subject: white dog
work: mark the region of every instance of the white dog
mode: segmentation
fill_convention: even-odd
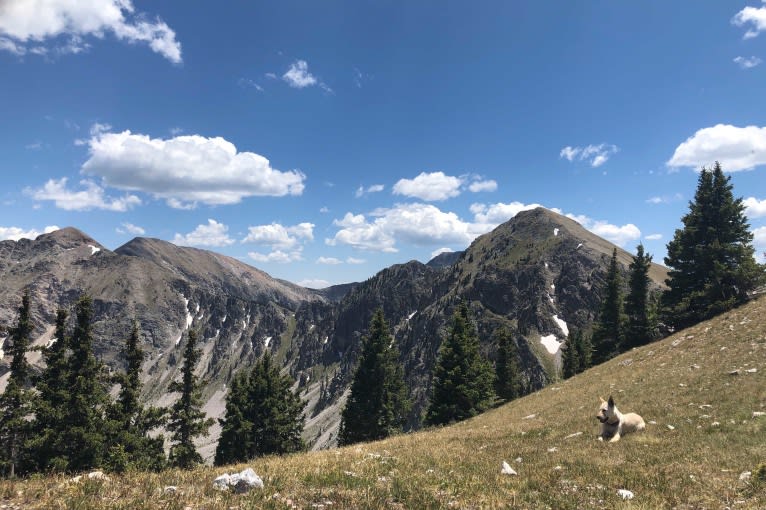
[[[598,439],[602,441],[607,440],[611,442],[619,441],[622,435],[633,432],[642,431],[645,429],[645,423],[642,417],[635,413],[631,413],[623,414],[618,410],[612,397],[610,396],[608,401],[601,400],[599,411],[596,417],[600,423],[600,433]]]

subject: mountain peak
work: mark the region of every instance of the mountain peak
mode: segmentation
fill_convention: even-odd
[[[38,236],[34,242],[38,244],[47,245],[58,245],[65,249],[73,248],[84,245],[89,245],[96,249],[100,250],[104,248],[101,244],[96,241],[91,237],[78,229],[71,227],[65,227],[58,230]]]

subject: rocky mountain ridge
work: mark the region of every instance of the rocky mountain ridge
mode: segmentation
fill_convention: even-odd
[[[409,426],[416,427],[430,392],[430,375],[453,310],[461,299],[467,300],[476,319],[484,353],[491,358],[495,351],[489,340],[498,325],[510,328],[522,356],[525,382],[531,390],[541,387],[554,377],[560,360],[559,347],[570,327],[588,329],[597,314],[601,288],[613,246],[569,219],[542,208],[523,212],[491,232],[479,237],[463,252],[441,256],[427,264],[414,261],[384,269],[365,282],[316,291],[276,279],[231,257],[154,239],[136,238],[112,252],[75,228],[66,228],[31,240],[0,241],[0,325],[13,322],[21,293],[28,288],[32,298],[37,346],[50,341],[56,308],[72,304],[83,291],[94,299],[97,354],[114,369],[121,369],[120,352],[132,320],[139,322],[147,358],[144,366],[145,400],[164,406],[176,398],[166,390],[176,375],[183,335],[191,327],[199,330],[203,354],[197,371],[206,383],[206,412],[216,418],[222,414],[226,385],[235,371],[248,366],[267,348],[295,378],[307,406],[306,440],[316,448],[334,445],[339,418],[363,335],[375,309],[381,306],[398,343],[414,405]],[[659,286],[666,274],[662,266],[654,266],[650,275]],[[210,456],[219,430],[214,429],[202,452]],[[626,267],[632,256],[619,249],[619,261]]]

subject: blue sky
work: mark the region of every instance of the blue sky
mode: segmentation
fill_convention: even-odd
[[[476,237],[536,203],[574,217],[590,230],[632,251],[640,241],[659,263],[693,195],[699,168],[718,159],[731,177],[735,194],[745,199],[759,254],[766,249],[766,1],[641,2],[443,1],[218,2],[99,0],[3,0],[0,10],[0,240],[33,237],[54,227],[76,226],[112,250],[136,236],[152,237],[229,254],[281,278],[313,287],[363,280],[387,266],[415,259],[425,262],[441,250],[462,250]]]

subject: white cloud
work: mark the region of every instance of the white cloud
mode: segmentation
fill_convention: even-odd
[[[757,7],[747,6],[740,11],[733,17],[732,22],[734,24],[741,27],[749,24],[753,25],[748,28],[743,37],[745,39],[756,37],[761,32],[766,30],[766,6],[758,8]]]
[[[366,260],[353,257],[349,257],[346,259],[346,263],[354,265],[360,265],[366,263]]]
[[[586,160],[590,162],[591,166],[595,168],[600,166],[607,162],[610,157],[620,150],[616,145],[603,143],[598,145],[589,145],[585,147],[575,147],[567,146],[561,149],[560,154],[560,158],[566,159],[571,162],[577,159],[581,161]]]
[[[755,56],[747,57],[738,56],[732,60],[739,65],[741,69],[750,69],[755,67],[762,63],[761,59]]]
[[[208,246],[221,247],[231,245],[236,241],[228,236],[228,226],[213,219],[208,219],[208,224],[202,224],[197,226],[191,233],[184,235],[176,233],[172,242],[177,245],[192,246]]]
[[[122,228],[117,228],[116,231],[117,233],[124,234],[126,233],[134,235],[145,235],[145,229],[141,227],[128,222],[121,223]]]
[[[493,180],[476,180],[469,185],[468,190],[475,193],[480,192],[493,192],[497,190],[497,182]]]
[[[436,250],[435,250],[430,254],[430,258],[432,259],[443,253],[452,253],[455,251],[450,248],[446,247],[443,247]]]
[[[187,208],[189,203],[200,202],[210,205],[236,204],[246,197],[299,195],[303,192],[305,175],[296,170],[283,172],[272,168],[266,158],[252,152],[238,152],[234,145],[221,137],[208,138],[197,135],[178,136],[167,140],[124,131],[120,133],[105,132],[102,125],[88,141],[90,157],[82,166],[82,173],[101,177],[106,185],[127,190],[142,191],[167,200],[171,206]]]
[[[534,209],[542,206],[536,203],[532,204],[525,204],[515,201],[507,204],[503,203],[496,203],[488,206],[484,204],[472,204],[469,209],[474,215],[474,221],[478,224],[485,225],[486,232],[512,218],[519,212]]]
[[[292,88],[303,88],[316,85],[318,80],[312,74],[308,72],[308,65],[306,61],[302,60],[298,60],[291,64],[288,70],[282,77]]]
[[[34,229],[30,230],[24,230],[18,227],[0,227],[0,240],[10,240],[17,241],[23,238],[33,240],[43,233],[49,233],[58,230],[59,226],[46,226],[43,232],[38,231]]]
[[[752,231],[754,236],[753,245],[755,249],[756,253],[756,259],[763,263],[766,258],[766,225],[761,227],[757,228]]]
[[[240,78],[236,83],[242,88],[252,88],[259,92],[263,92],[264,91],[263,87],[253,80],[248,78]]]
[[[248,228],[248,235],[240,242],[268,246],[272,249],[270,253],[251,252],[247,254],[254,260],[261,262],[270,262],[287,263],[302,260],[302,252],[305,242],[313,240],[313,232],[314,224],[305,222],[293,226],[287,227],[277,223],[273,223],[269,225],[252,226]]]
[[[356,190],[355,195],[358,199],[359,198],[366,194],[382,192],[385,188],[385,186],[381,184],[375,184],[377,185],[372,185],[366,188],[361,186]]]
[[[302,260],[302,255],[301,251],[289,251],[275,250],[270,253],[264,254],[257,252],[248,252],[248,256],[252,259],[258,262],[265,262],[288,263]]]
[[[277,223],[271,223],[273,224],[248,227],[248,235],[240,242],[272,246],[278,248],[291,248],[303,241],[313,240],[313,232],[314,224],[310,223],[301,223],[293,226],[287,227]]]
[[[333,257],[327,257],[321,256],[317,259],[316,263],[320,264],[329,265],[338,265],[343,263],[341,260]]]
[[[120,198],[105,197],[105,190],[94,182],[89,180],[83,180],[79,182],[86,189],[79,191],[70,191],[66,186],[68,178],[64,177],[58,180],[50,179],[41,188],[35,189],[28,188],[24,190],[25,194],[38,201],[53,201],[59,209],[75,211],[84,211],[96,209],[124,212],[142,203],[136,195],[126,195]]]
[[[305,288],[316,289],[321,289],[329,287],[331,285],[328,281],[320,279],[306,279],[308,280],[303,280],[296,283],[298,285]]]
[[[43,43],[49,40],[56,45],[63,38],[65,44],[53,47],[58,54],[78,53],[90,47],[82,38],[89,36],[102,39],[105,33],[111,33],[118,39],[126,42],[147,44],[152,50],[174,63],[182,63],[180,43],[176,40],[174,31],[164,22],[157,18],[154,22],[150,22],[145,14],[136,12],[130,0],[107,0],[93,1],[71,0],[4,0],[0,12],[0,33],[5,36],[0,41],[0,49],[22,55],[28,48],[22,45],[30,42]],[[37,45],[29,48],[30,52],[43,55],[49,52],[49,47]]]
[[[461,178],[445,175],[442,171],[429,173],[423,172],[413,179],[401,179],[393,186],[393,194],[418,198],[428,201],[442,201],[460,195],[460,188],[463,183]]]
[[[748,126],[742,128],[730,125],[719,124],[714,126],[701,129],[677,147],[672,157],[666,164],[671,168],[684,167],[691,167],[699,170],[702,166],[710,167],[715,161],[719,161],[724,171],[733,172],[752,169],[757,166],[766,164],[766,127]]]
[[[334,224],[341,228],[332,239],[325,240],[328,245],[345,244],[358,249],[387,252],[397,252],[396,241],[420,245],[429,245],[451,243],[466,245],[484,231],[482,226],[463,221],[453,212],[444,212],[434,206],[426,204],[398,204],[392,208],[373,211],[370,215],[374,219],[369,221],[362,215],[347,213],[342,220],[335,220]]]
[[[631,223],[621,226],[614,225],[603,221],[596,221],[586,226],[591,232],[623,248],[629,241],[634,241],[641,238],[641,234],[640,229]]]
[[[650,240],[660,240],[664,237],[663,236],[662,234],[652,234],[645,236],[645,239]]]
[[[746,208],[745,213],[747,217],[751,219],[758,218],[766,216],[766,200],[760,200],[754,197],[749,197],[743,200],[743,204]]]
[[[679,193],[674,193],[676,194],[670,195],[655,196],[646,200],[647,203],[654,204],[665,204],[683,200],[683,196]]]

